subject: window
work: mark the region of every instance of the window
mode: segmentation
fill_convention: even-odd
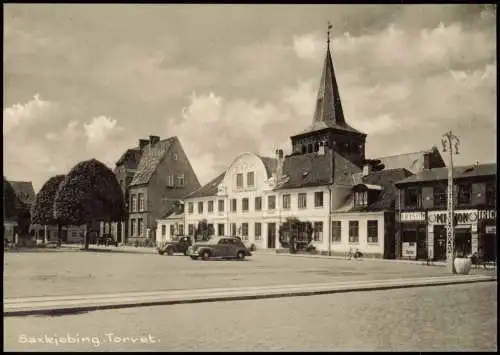
[[[185,181],[184,174],[181,174],[177,176],[177,178],[178,186],[183,187],[185,183]]]
[[[175,234],[175,227],[172,223],[170,226],[170,237],[174,236]]]
[[[178,234],[180,235],[184,235],[184,226],[183,224],[179,224],[178,229]]]
[[[320,192],[315,192],[315,207],[323,207],[323,200],[324,192],[322,191],[318,191]]]
[[[260,211],[262,208],[262,197],[255,197],[255,211]]]
[[[243,186],[243,175],[242,173],[238,173],[236,176],[236,184],[237,188],[242,188]]]
[[[332,221],[332,242],[341,242],[341,221]]]
[[[290,194],[284,194],[283,197],[283,209],[290,209],[291,205],[291,198]]]
[[[191,214],[193,213],[194,206],[192,202],[189,202],[188,205],[188,213]]]
[[[237,210],[237,200],[235,199],[231,199],[231,212],[236,212]]]
[[[237,232],[236,223],[231,223],[231,235],[234,236],[235,236]]]
[[[255,240],[260,240],[261,238],[261,224],[260,222],[256,222],[254,226],[254,230]]]
[[[421,189],[418,187],[410,187],[405,190],[404,190],[405,195],[404,199],[406,208],[412,208],[416,209],[422,207],[422,202]]]
[[[446,206],[447,200],[447,187],[441,184],[433,187],[433,201],[434,207],[441,207]]]
[[[131,195],[131,212],[136,212],[137,210],[137,196],[135,195]]]
[[[367,242],[370,243],[378,243],[378,221],[376,220],[368,220],[367,223]]]
[[[242,234],[243,240],[248,240],[248,223],[242,223]]]
[[[359,222],[357,221],[349,221],[349,242],[352,243],[358,243],[359,241]]]
[[[173,158],[176,162],[178,160],[178,156],[175,152],[173,155]]]
[[[193,236],[194,234],[194,226],[193,224],[189,224],[188,227],[188,235]]]
[[[354,194],[354,205],[357,207],[366,207],[367,205],[367,191],[356,191]]]
[[[220,212],[224,212],[224,200],[218,200],[218,211]]]
[[[199,201],[201,202],[198,202],[198,212],[199,214],[203,214],[203,201]]]
[[[144,195],[143,193],[139,193],[138,196],[138,207],[140,212],[144,211]]]
[[[130,222],[130,236],[133,237],[136,235],[136,221],[135,219],[131,219]]]
[[[141,218],[140,217],[137,221],[137,234],[138,236],[142,236],[143,234],[143,219]]]
[[[214,201],[208,201],[208,205],[207,209],[208,207],[208,212],[211,213],[213,213],[214,207]]]
[[[208,236],[210,236],[214,235],[214,225],[212,224],[208,224],[207,226],[207,230]]]
[[[254,178],[254,172],[248,172],[247,175],[247,186],[251,187],[254,186],[255,183]]]
[[[303,209],[307,208],[307,194],[305,193],[299,193],[298,196],[298,207],[299,209]]]
[[[218,225],[218,236],[224,236],[225,232],[224,231],[224,224],[220,223]]]
[[[165,237],[166,233],[166,225],[162,225],[161,228],[161,233],[162,237]]]
[[[320,241],[320,243],[323,239],[323,222],[314,222],[314,227],[313,225],[314,231],[313,237],[315,241]]]
[[[244,211],[248,211],[249,209],[249,199],[247,198],[243,198],[242,201],[242,210]]]
[[[485,188],[485,193],[486,203],[488,206],[492,206],[492,207],[496,205],[496,189],[495,182],[487,182]]]
[[[168,178],[167,186],[169,187],[173,187],[174,185],[174,177],[173,175],[169,175]]]
[[[458,184],[457,188],[458,192],[458,204],[461,205],[466,205],[471,203],[471,193],[472,185],[469,183],[460,183],[462,184]]]
[[[273,196],[268,196],[268,210],[274,210],[276,207],[276,198],[273,194]]]

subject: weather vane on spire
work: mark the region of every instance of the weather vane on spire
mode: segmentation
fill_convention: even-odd
[[[332,28],[331,22],[329,20],[328,22],[328,26],[327,37],[327,42],[329,48],[330,42],[330,31]]]

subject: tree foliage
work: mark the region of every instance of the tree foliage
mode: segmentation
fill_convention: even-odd
[[[312,223],[308,221],[302,222],[298,218],[294,217],[290,217],[285,220],[281,225],[279,229],[279,240],[283,248],[287,248],[294,242],[299,242],[302,244],[306,244],[310,242],[312,238],[313,228]]]
[[[52,225],[59,224],[54,214],[54,203],[56,194],[59,187],[66,175],[56,175],[47,180],[44,184],[41,189],[38,193],[36,197],[34,206],[33,206],[31,219],[32,223],[46,225]]]
[[[4,177],[3,182],[3,197],[4,219],[16,219],[18,215],[18,206],[19,202],[15,192],[11,184]]]
[[[55,218],[65,225],[77,225],[88,224],[95,221],[113,222],[124,220],[126,215],[124,199],[122,190],[118,183],[114,174],[107,166],[95,159],[85,161],[81,162],[74,166],[61,183],[55,197],[54,206]]]
[[[202,219],[204,220],[199,221],[198,225],[195,231],[195,239],[208,240],[209,236],[214,234],[213,233],[213,226],[209,226],[206,219]]]

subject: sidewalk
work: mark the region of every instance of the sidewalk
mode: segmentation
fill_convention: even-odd
[[[381,290],[400,288],[459,284],[477,282],[496,281],[496,277],[480,275],[455,275],[451,276],[397,279],[352,281],[347,281],[332,283],[326,283],[230,288],[177,290],[173,291],[135,292],[112,294],[69,296],[50,296],[19,298],[4,298],[4,316],[23,316],[37,314],[58,314],[82,312],[103,309],[127,308],[145,306],[222,301],[301,296],[346,292]]]
[[[88,252],[116,252],[127,253],[150,254],[157,254],[158,252],[155,247],[144,247],[122,246],[117,247],[113,246],[105,246],[89,245]],[[80,244],[64,244],[61,246],[61,250],[80,250],[84,247]]]

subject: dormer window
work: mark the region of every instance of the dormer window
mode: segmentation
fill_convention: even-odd
[[[368,191],[364,190],[366,191],[355,191],[354,194],[354,203],[355,207],[366,207],[368,203]]]

